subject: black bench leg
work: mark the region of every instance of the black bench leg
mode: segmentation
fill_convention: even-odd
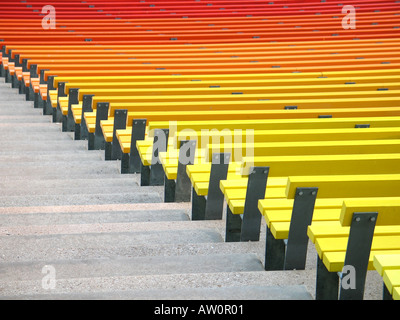
[[[311,224],[318,188],[297,188],[293,208],[287,244],[284,269],[287,270],[304,270],[305,268],[308,244],[309,240],[307,234],[307,227]]]
[[[239,214],[233,214],[230,209],[228,204],[226,210],[226,224],[225,241],[228,242],[238,242],[241,240],[242,220],[241,215]]]
[[[176,184],[174,192],[174,202],[190,202],[191,196],[191,182],[186,172],[186,166],[189,165],[194,164],[194,161],[196,149],[196,141],[181,141],[179,152],[178,164]]]
[[[68,103],[68,113],[66,117],[66,123],[65,127],[67,132],[73,132],[75,129],[75,123],[72,112],[72,104],[78,104],[79,102],[79,89],[77,88],[72,88],[69,90]]]
[[[224,196],[220,188],[220,181],[227,179],[228,168],[229,166],[230,154],[224,153],[219,154],[215,153],[212,157],[212,163],[210,175],[206,207],[205,214],[205,220],[218,220],[222,219],[223,208],[224,200]]]
[[[198,196],[194,188],[192,188],[192,211],[191,209],[192,216],[192,220],[203,220],[205,219],[205,215],[206,205],[207,202],[204,196]]]
[[[126,129],[127,116],[127,112],[128,113],[126,109],[121,110],[117,108],[114,113],[113,139],[111,149],[111,160],[121,160],[122,154],[122,152],[119,141],[116,134],[116,130]]]
[[[383,289],[382,300],[393,300],[393,298],[392,294],[391,294],[386,286],[382,280],[383,285]]]
[[[130,158],[129,154],[125,153],[122,153],[121,160],[121,174],[126,174],[130,173],[129,170],[129,158]]]
[[[136,142],[139,140],[144,140],[145,136],[146,126],[147,120],[145,119],[133,119],[132,122],[131,144],[130,148],[129,161],[129,173],[140,173],[141,171],[141,160],[136,146]]]
[[[143,166],[142,162],[141,165],[141,172],[140,170],[141,178],[140,176],[141,182],[140,186],[149,186],[150,184],[150,167],[148,166]]]
[[[80,124],[76,124],[75,129],[75,139],[78,140],[85,140],[89,139],[89,134],[84,115],[87,112],[91,112],[93,111],[92,107],[93,95],[84,95],[83,94],[81,123]]]
[[[318,255],[317,260],[316,286],[316,290],[315,299],[318,300],[338,300],[339,286],[339,278],[336,272],[329,272],[322,261]]]
[[[101,102],[97,103],[96,120],[96,124],[94,136],[94,150],[104,150],[105,148],[105,141],[100,124],[100,121],[108,119],[109,103],[99,103]]]
[[[275,239],[275,238],[267,226],[266,231],[266,237],[265,256],[265,260],[264,267],[266,271],[283,270],[284,268],[285,254],[286,246],[284,240],[279,239]]]
[[[339,300],[362,300],[364,295],[365,281],[368,267],[369,259],[375,226],[378,213],[376,212],[365,212],[357,213],[353,213],[353,214],[346,252],[346,257],[344,263],[344,267],[351,267],[349,274],[353,269],[353,274],[355,277],[353,286],[346,284],[345,286],[343,283],[344,278],[342,273],[342,283],[340,289]]]
[[[267,180],[269,171],[269,167],[253,167],[250,171],[248,180],[245,203],[244,209],[242,226],[241,235],[241,241],[259,241],[260,231],[262,216],[258,208],[258,199],[264,199],[266,190]]]
[[[150,186],[160,186],[164,185],[164,178],[165,174],[161,163],[158,157],[159,152],[163,152],[167,151],[169,131],[169,129],[154,129],[154,138],[152,155],[152,159],[150,169]]]
[[[176,184],[174,179],[168,179],[167,176],[165,176],[164,181],[164,202],[175,202],[175,198]]]

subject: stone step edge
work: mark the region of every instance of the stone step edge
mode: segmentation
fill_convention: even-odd
[[[38,213],[53,213],[55,214],[59,212],[62,213],[85,212],[107,211],[111,212],[116,211],[135,211],[152,210],[156,210],[161,208],[170,210],[177,209],[190,209],[192,204],[188,202],[186,203],[155,203],[113,204],[85,205],[69,205],[55,206],[11,207],[0,207],[0,214],[15,214]]]

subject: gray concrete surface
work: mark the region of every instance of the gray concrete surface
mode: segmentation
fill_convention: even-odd
[[[26,102],[0,78],[0,216],[0,299],[202,299],[209,300],[220,299],[307,300],[314,299],[316,255],[315,247],[309,243],[306,269],[297,271],[263,271],[265,248],[265,223],[262,224],[260,242],[224,243],[225,221],[190,221],[190,204],[162,203],[163,187],[139,187],[139,175],[120,175],[120,161],[104,161],[104,151],[87,151],[87,141],[73,141],[73,133],[62,133],[60,124],[51,123],[51,117],[42,115],[41,110],[33,109],[33,102]],[[382,280],[374,271],[368,273],[365,300],[381,299]],[[50,289],[43,287],[43,269],[46,265],[55,268],[55,287]]]

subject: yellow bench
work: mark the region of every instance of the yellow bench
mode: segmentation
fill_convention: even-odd
[[[328,176],[301,176],[289,177],[285,192],[285,196],[279,199],[263,199],[258,201],[258,209],[265,218],[267,229],[267,245],[265,266],[268,270],[296,268],[304,268],[308,239],[306,239],[307,227],[311,222],[315,225],[331,223],[335,224],[340,217],[339,212],[343,199],[354,198],[380,198],[385,197],[388,202],[400,196],[398,189],[400,185],[400,173],[392,174],[338,175],[332,174]],[[294,208],[298,200],[309,201],[308,210],[303,209],[299,211]],[[296,248],[295,254],[288,249],[291,244]],[[282,241],[288,238],[286,247]],[[310,196],[309,189],[316,193]],[[300,198],[300,190],[304,190]],[[298,254],[302,248],[302,256]],[[305,200],[307,195],[310,200]]]
[[[388,108],[364,108],[329,110],[318,109],[311,112],[311,113],[306,110],[296,110],[295,114],[292,110],[276,110],[278,111],[250,110],[214,111],[192,111],[190,115],[197,118],[201,126],[204,122],[209,122],[217,128],[226,121],[228,126],[237,125],[238,128],[246,129],[237,122],[243,122],[244,125],[257,128],[254,122],[263,121],[274,123],[275,120],[278,125],[283,121],[287,122],[294,121],[319,121],[318,117],[332,117],[334,118],[326,122],[328,127],[337,119],[345,119],[342,117],[360,118],[359,124],[369,124],[367,118],[378,118],[389,119],[390,116],[396,118],[400,113],[400,107],[390,107]],[[123,130],[116,130],[116,134],[123,154],[122,159],[134,156],[130,153],[137,153],[136,146],[136,139],[130,139],[135,136],[132,133],[133,128],[132,123],[138,120],[146,120],[150,123],[156,123],[155,128],[169,128],[173,134],[178,128],[180,123],[187,123],[183,120],[188,117],[188,114],[168,111],[166,112],[143,112],[128,112],[127,121],[127,128]],[[89,131],[95,133],[95,114],[86,112],[84,117],[88,123]],[[111,120],[102,122],[102,127],[112,125],[114,121]],[[130,172],[139,172],[129,168],[127,165],[120,170]],[[177,119],[180,121],[157,121],[161,119]],[[106,135],[107,141],[111,141],[111,136]],[[188,140],[192,137],[182,137],[183,140]],[[323,121],[320,128],[323,128]],[[178,127],[175,130],[175,123]],[[242,119],[239,121],[233,119]],[[291,128],[289,124],[286,127]],[[208,121],[201,121],[206,119]]]
[[[333,174],[353,174],[392,173],[395,169],[393,164],[397,161],[398,154],[362,154],[358,155],[354,154],[342,154],[333,155],[325,154],[321,151],[322,154],[316,155],[281,156],[262,156],[242,157],[241,161],[237,162],[233,162],[229,164],[229,170],[239,178],[243,176],[247,176],[250,167],[267,166],[271,167],[269,174],[270,177],[287,177],[293,175],[326,175],[327,171]],[[254,131],[254,141],[282,142],[289,141],[320,141],[357,140],[395,139],[399,137],[400,131],[396,128],[376,128],[354,129],[323,129],[275,130],[258,130]],[[193,187],[193,197],[203,197],[208,195],[208,190],[210,179],[211,164],[202,164],[200,165],[191,165],[187,166],[187,172]],[[381,167],[375,166],[376,162],[386,163]],[[211,135],[217,133],[208,133]]]
[[[375,254],[373,260],[373,265],[376,271],[382,276],[384,284],[383,300],[400,300],[400,254]]]
[[[336,226],[336,230],[332,228],[321,230],[324,225],[316,225],[321,228],[315,228],[313,224],[308,228],[308,236],[314,243],[318,253],[316,299],[335,299],[348,300],[363,299],[364,289],[367,270],[371,270],[375,267],[373,263],[375,255],[385,254],[400,253],[400,202],[398,198],[390,200],[384,198],[380,199],[345,199],[340,216],[340,222]],[[341,281],[337,276],[338,271]]]
[[[251,87],[243,88],[237,87],[229,88],[221,88],[220,86],[209,88],[172,88],[158,89],[150,88],[146,90],[133,88],[121,89],[83,89],[69,88],[69,96],[65,97],[57,97],[61,112],[65,116],[69,116],[71,120],[79,114],[82,114],[82,108],[74,107],[73,112],[76,114],[72,116],[71,105],[75,105],[82,101],[84,95],[94,95],[93,100],[93,104],[100,102],[120,103],[123,102],[151,102],[158,101],[162,102],[175,101],[212,101],[265,100],[287,99],[288,95],[295,94],[297,99],[305,99],[312,98],[321,99],[332,95],[338,98],[347,98],[385,96],[385,97],[398,96],[400,85],[399,83],[394,83],[383,86],[380,84],[371,84],[349,85],[344,84],[336,85],[314,86],[308,86],[264,87]],[[76,97],[75,90],[79,90],[78,97]],[[56,107],[57,103],[52,106]]]
[[[339,93],[337,98],[323,98],[310,96],[306,99],[269,100],[265,101],[256,99],[252,100],[244,95],[242,99],[236,97],[241,95],[234,95],[233,100],[230,102],[231,94],[228,99],[221,97],[221,100],[212,99],[208,101],[188,101],[187,98],[179,97],[184,101],[176,101],[165,99],[155,102],[156,97],[148,98],[153,101],[137,102],[130,102],[135,98],[125,97],[93,97],[93,99],[98,98],[100,103],[100,101],[109,103],[109,115],[114,114],[114,110],[121,109],[133,112],[140,112],[144,110],[155,111],[178,111],[185,112],[188,116],[192,116],[192,112],[186,113],[187,110],[200,111],[215,110],[223,111],[245,109],[255,110],[259,109],[268,110],[283,110],[287,108],[309,109],[326,108],[334,109],[338,108],[342,109],[349,108],[390,107],[399,107],[398,93],[387,91],[375,91],[372,97],[363,96],[359,98],[353,96],[346,98],[341,98]],[[97,118],[97,106],[91,116]],[[112,121],[109,126],[109,133],[113,132]],[[72,129],[73,116],[71,112],[70,120]],[[85,112],[86,125],[88,125],[87,117]],[[291,112],[295,112],[298,110],[285,110]],[[96,128],[96,122],[92,122]],[[68,108],[66,111],[69,114]]]

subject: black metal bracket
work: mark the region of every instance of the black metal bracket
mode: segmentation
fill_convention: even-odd
[[[242,222],[242,218],[240,214],[233,214],[229,207],[227,203],[226,210],[226,225],[225,238],[225,242],[239,242],[241,239]]]
[[[275,239],[268,227],[267,226],[266,242],[265,265],[265,270],[304,270],[305,268],[308,244],[307,228],[311,224],[318,188],[297,188],[294,201],[291,218],[288,238],[287,241],[280,239]]]
[[[311,223],[314,210],[315,202],[317,196],[318,188],[297,188],[294,201],[288,237],[285,257],[284,270],[304,270],[305,268],[308,243],[307,228]]]
[[[116,134],[116,130],[126,129],[127,116],[128,112],[126,109],[119,110],[121,109],[117,109],[114,113],[113,137],[111,155],[111,160],[120,160],[122,156],[122,151]]]
[[[326,268],[322,261],[318,257],[316,291],[316,299],[319,300],[347,300],[362,300],[364,295],[365,283],[370,253],[373,237],[378,212],[365,212],[357,213],[353,213],[346,251],[344,266],[350,266],[354,273],[354,286],[344,286],[341,281],[344,277],[343,273],[329,272]]]
[[[57,107],[55,108],[53,108],[53,122],[62,122],[62,114],[58,100],[57,102]],[[67,96],[65,92],[65,82],[60,82],[59,81],[57,90],[58,92],[58,97],[65,97]],[[30,92],[26,93],[29,94],[29,93]]]
[[[175,191],[175,202],[189,202],[191,198],[191,182],[186,172],[186,166],[194,164],[195,155],[196,151],[196,140],[189,140],[187,141],[181,141],[179,152],[178,164],[176,184]]]
[[[339,300],[362,300],[364,294],[365,282],[374,231],[378,214],[377,212],[360,212],[362,213],[355,212],[353,214],[345,257],[344,266],[352,266],[355,271],[355,288],[346,288],[341,284],[339,295]]]
[[[63,115],[62,127],[62,131],[65,132],[73,132],[75,129],[75,123],[72,112],[72,104],[78,104],[79,102],[79,88],[71,88],[69,89],[68,100],[68,112],[67,116]]]
[[[149,182],[151,186],[160,186],[164,185],[164,181],[165,175],[163,168],[158,156],[160,152],[167,152],[169,133],[169,129],[154,129],[154,137],[152,154],[152,158],[150,168],[150,175]]]
[[[97,104],[96,117],[96,124],[93,143],[93,149],[96,150],[104,150],[105,148],[105,141],[103,133],[101,128],[100,121],[109,119],[108,118],[109,106],[109,102],[98,102]]]
[[[284,240],[280,239],[275,239],[273,235],[268,227],[266,227],[266,237],[265,256],[264,267],[266,271],[284,270],[285,255],[286,245]]]
[[[192,203],[191,214],[191,218],[193,221],[198,220],[204,220],[205,218],[205,214],[206,206],[207,202],[205,197],[203,196],[199,196],[196,192],[194,186],[192,189]]]
[[[145,119],[133,119],[132,121],[132,125],[131,142],[129,158],[128,171],[130,173],[140,173],[141,163],[140,155],[139,154],[136,146],[136,142],[139,140],[144,140],[145,136],[146,126],[147,120]]]
[[[46,115],[52,115],[53,113],[53,109],[51,104],[49,91],[54,90],[55,90],[54,84],[54,80],[55,76],[53,74],[52,76],[48,76],[47,83],[47,100],[44,106],[44,109],[43,114]],[[24,86],[26,85],[22,84],[23,87],[26,87]],[[20,91],[21,93],[21,90]]]
[[[222,219],[224,199],[224,196],[220,188],[220,181],[226,179],[227,177],[230,158],[230,153],[214,153],[212,157],[212,162],[209,183],[204,219],[207,220],[218,220]]]
[[[241,233],[241,241],[259,241],[260,231],[262,216],[258,208],[258,199],[264,199],[265,197],[266,188],[269,170],[269,167],[252,167],[249,173],[243,217]]]
[[[82,100],[82,104],[81,123],[76,123],[75,126],[75,140],[87,140],[89,135],[88,130],[84,116],[85,112],[91,112],[94,110],[92,109],[93,97],[95,95],[83,95]]]
[[[337,300],[339,292],[339,278],[335,272],[329,272],[322,261],[318,255],[317,260],[316,285],[316,289],[315,300]]]

